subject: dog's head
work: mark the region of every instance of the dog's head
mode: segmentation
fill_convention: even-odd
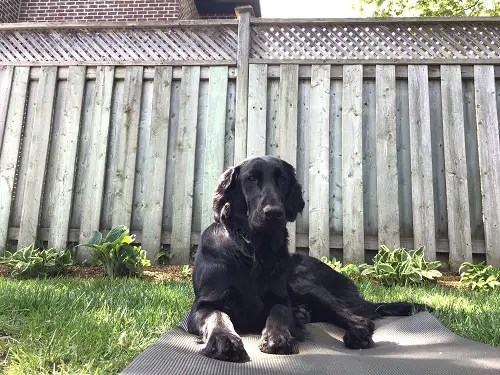
[[[215,193],[213,204],[214,220],[218,222],[231,220],[230,215],[234,218],[246,218],[251,231],[271,231],[281,227],[285,227],[287,221],[295,221],[296,217],[304,208],[301,186],[297,181],[294,168],[288,162],[269,156],[264,156],[245,160],[240,164],[225,171],[222,175]]]

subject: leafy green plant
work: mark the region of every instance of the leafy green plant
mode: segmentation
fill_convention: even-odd
[[[160,265],[164,265],[169,264],[173,256],[173,255],[169,246],[165,245],[162,245],[160,248],[157,258],[157,260]]]
[[[469,287],[473,289],[483,290],[492,289],[496,288],[500,286],[500,269],[494,269],[491,265],[487,265],[483,262],[478,264],[474,264],[469,262],[464,262],[460,267],[459,272],[461,273],[460,284],[462,286]]]
[[[73,264],[71,253],[67,250],[60,252],[53,248],[45,249],[36,247],[32,243],[30,246],[24,247],[12,253],[7,251],[4,257],[0,260],[0,264],[4,264],[11,272],[12,277],[19,278],[42,277],[52,276],[62,274],[66,272],[69,266]]]
[[[92,248],[94,253],[95,259],[101,263],[106,274],[112,278],[122,276],[141,276],[145,267],[150,265],[150,261],[146,257],[146,252],[139,246],[132,245],[136,235],[129,235],[129,229],[125,226],[121,225],[113,228],[104,239],[102,233],[95,230],[89,243],[82,245]]]
[[[321,260],[323,262],[334,270],[350,278],[352,278],[360,275],[360,267],[354,264],[348,264],[344,265],[338,260],[334,257],[330,260],[329,261],[327,257],[322,257]]]
[[[402,247],[391,252],[386,246],[382,245],[377,254],[373,259],[374,265],[363,264],[359,266],[362,270],[361,275],[370,277],[380,281],[383,284],[389,286],[397,284],[399,285],[418,284],[427,281],[433,280],[442,276],[438,268],[442,266],[440,261],[426,261],[424,258],[424,247],[414,250],[408,251]]]
[[[185,278],[191,278],[192,276],[193,268],[189,265],[184,265],[181,271],[181,275]]]

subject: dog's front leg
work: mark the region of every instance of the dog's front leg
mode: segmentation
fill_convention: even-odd
[[[193,317],[189,331],[199,335],[202,342],[206,344],[201,353],[208,357],[225,361],[238,362],[248,361],[249,357],[245,350],[241,338],[236,332],[229,316],[224,312],[217,310],[202,309],[193,313]]]
[[[290,308],[281,304],[277,304],[272,307],[266,322],[259,344],[259,349],[263,352],[271,354],[292,354],[297,353],[296,347],[294,344],[294,338],[292,337],[291,330],[294,325],[293,315]]]

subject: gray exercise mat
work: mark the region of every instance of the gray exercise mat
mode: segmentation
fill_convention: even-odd
[[[252,361],[244,363],[231,363],[207,358],[199,354],[202,344],[195,343],[195,336],[189,334],[182,328],[185,324],[166,333],[154,344],[132,361],[121,374],[126,375],[160,374],[171,375],[199,375],[203,374],[232,375],[248,375],[252,374],[267,375],[302,375],[325,374],[355,375],[359,374],[374,375],[432,375],[456,375],[500,374],[500,349],[463,338],[452,333],[430,314],[425,312],[409,317],[388,318],[376,321],[376,330],[373,337],[376,347],[363,350],[351,350],[344,347],[342,340],[343,330],[325,323],[314,323],[307,326],[308,338],[299,344],[299,354],[286,356],[261,353],[257,347],[259,336],[255,335],[243,336],[243,342]]]

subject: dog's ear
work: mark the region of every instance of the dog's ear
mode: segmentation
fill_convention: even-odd
[[[214,221],[218,223],[221,222],[221,214],[228,216],[230,209],[230,205],[226,206],[226,208],[223,213],[224,206],[228,203],[230,203],[230,199],[234,188],[235,182],[239,172],[239,167],[238,166],[227,169],[221,176],[213,198],[213,209]]]
[[[305,203],[303,199],[302,188],[298,182],[296,177],[295,170],[292,165],[284,161],[282,161],[289,180],[289,185],[287,195],[285,201],[285,208],[287,221],[291,222],[295,221],[298,214],[301,213],[305,205]]]

